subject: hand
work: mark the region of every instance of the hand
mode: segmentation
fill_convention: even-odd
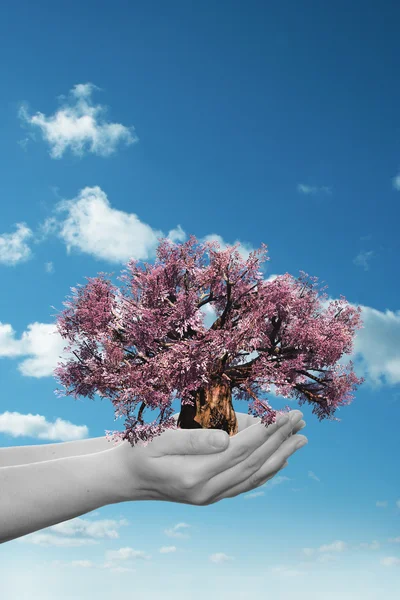
[[[126,501],[133,500],[159,500],[203,506],[212,504],[224,498],[233,497],[253,489],[265,483],[287,464],[287,460],[296,450],[297,444],[302,440],[308,441],[305,436],[293,435],[306,424],[301,420],[302,412],[295,410],[280,418],[278,422],[266,427],[250,415],[236,413],[239,423],[239,432],[231,437],[223,431],[203,429],[186,429],[168,430],[155,438],[146,446],[131,446],[129,442],[125,441],[111,450],[115,453],[123,474],[124,497]],[[214,437],[222,440],[222,446],[217,448],[211,444]]]

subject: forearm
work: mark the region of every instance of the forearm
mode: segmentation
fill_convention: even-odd
[[[114,446],[114,442],[110,441],[105,437],[101,437],[65,442],[40,445],[20,446],[0,448],[0,467],[28,464],[62,458],[90,454],[110,449]]]
[[[117,503],[125,500],[120,492],[121,476],[111,450],[80,456],[68,457],[25,465],[9,466],[0,469],[0,544],[33,532],[79,516],[106,505]]]

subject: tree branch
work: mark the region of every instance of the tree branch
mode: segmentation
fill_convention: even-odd
[[[143,425],[144,422],[142,416],[145,406],[146,408],[146,403],[147,402],[143,401],[140,407],[138,414],[138,421]]]
[[[296,369],[295,372],[302,374],[319,383],[324,386],[329,385],[327,384],[333,380],[331,379],[326,379],[324,380],[315,376],[314,376],[307,372],[309,371]]]

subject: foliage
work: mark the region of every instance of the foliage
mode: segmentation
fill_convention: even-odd
[[[274,411],[267,402],[258,398],[261,392],[269,392],[273,383],[278,394],[299,399],[299,405],[308,402],[319,419],[340,420],[333,417],[336,408],[352,401],[351,391],[364,380],[356,377],[351,361],[345,368],[337,363],[344,354],[351,353],[354,334],[362,326],[359,308],[353,309],[342,295],[339,300],[328,302],[326,294],[319,294],[315,277],[310,277],[302,271],[297,279],[287,274],[265,282],[258,264],[266,259],[267,247],[264,243],[244,261],[234,246],[220,252],[218,242],[198,243],[194,235],[183,245],[161,237],[154,266],[147,263],[140,267],[137,260],[131,259],[119,278],[125,285],[118,289],[101,273],[79,289],[71,288],[75,295],[57,319],[58,332],[71,344],[66,348],[74,354],[65,364],[59,362],[54,374],[66,391],[57,395],[87,396],[93,400],[95,393],[112,401],[117,417],[126,416],[125,432],[113,432],[114,439],[128,439],[132,445],[142,440],[145,444],[166,429],[176,427],[171,406],[175,392],[183,404],[193,404],[194,391],[222,379],[228,381],[235,398],[249,401],[249,411],[267,425],[275,420],[279,411]],[[218,316],[210,328],[205,328],[202,307],[210,303]],[[144,424],[143,413],[146,407],[159,410],[159,415],[152,423]]]

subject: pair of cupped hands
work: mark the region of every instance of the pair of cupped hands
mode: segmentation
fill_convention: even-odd
[[[238,433],[231,437],[225,431],[205,429],[181,429],[167,430],[155,438],[146,446],[140,444],[132,447],[129,441],[124,441],[114,447],[115,456],[122,470],[123,486],[123,499],[129,501],[134,499],[170,501],[201,506],[206,506],[227,498],[231,498],[261,486],[288,465],[287,459],[299,448],[305,445],[308,441],[304,435],[296,435],[305,425],[301,411],[294,410],[278,418],[276,422],[268,426],[263,425],[260,419],[241,413],[236,413],[238,424]],[[173,416],[177,420],[178,414]]]

